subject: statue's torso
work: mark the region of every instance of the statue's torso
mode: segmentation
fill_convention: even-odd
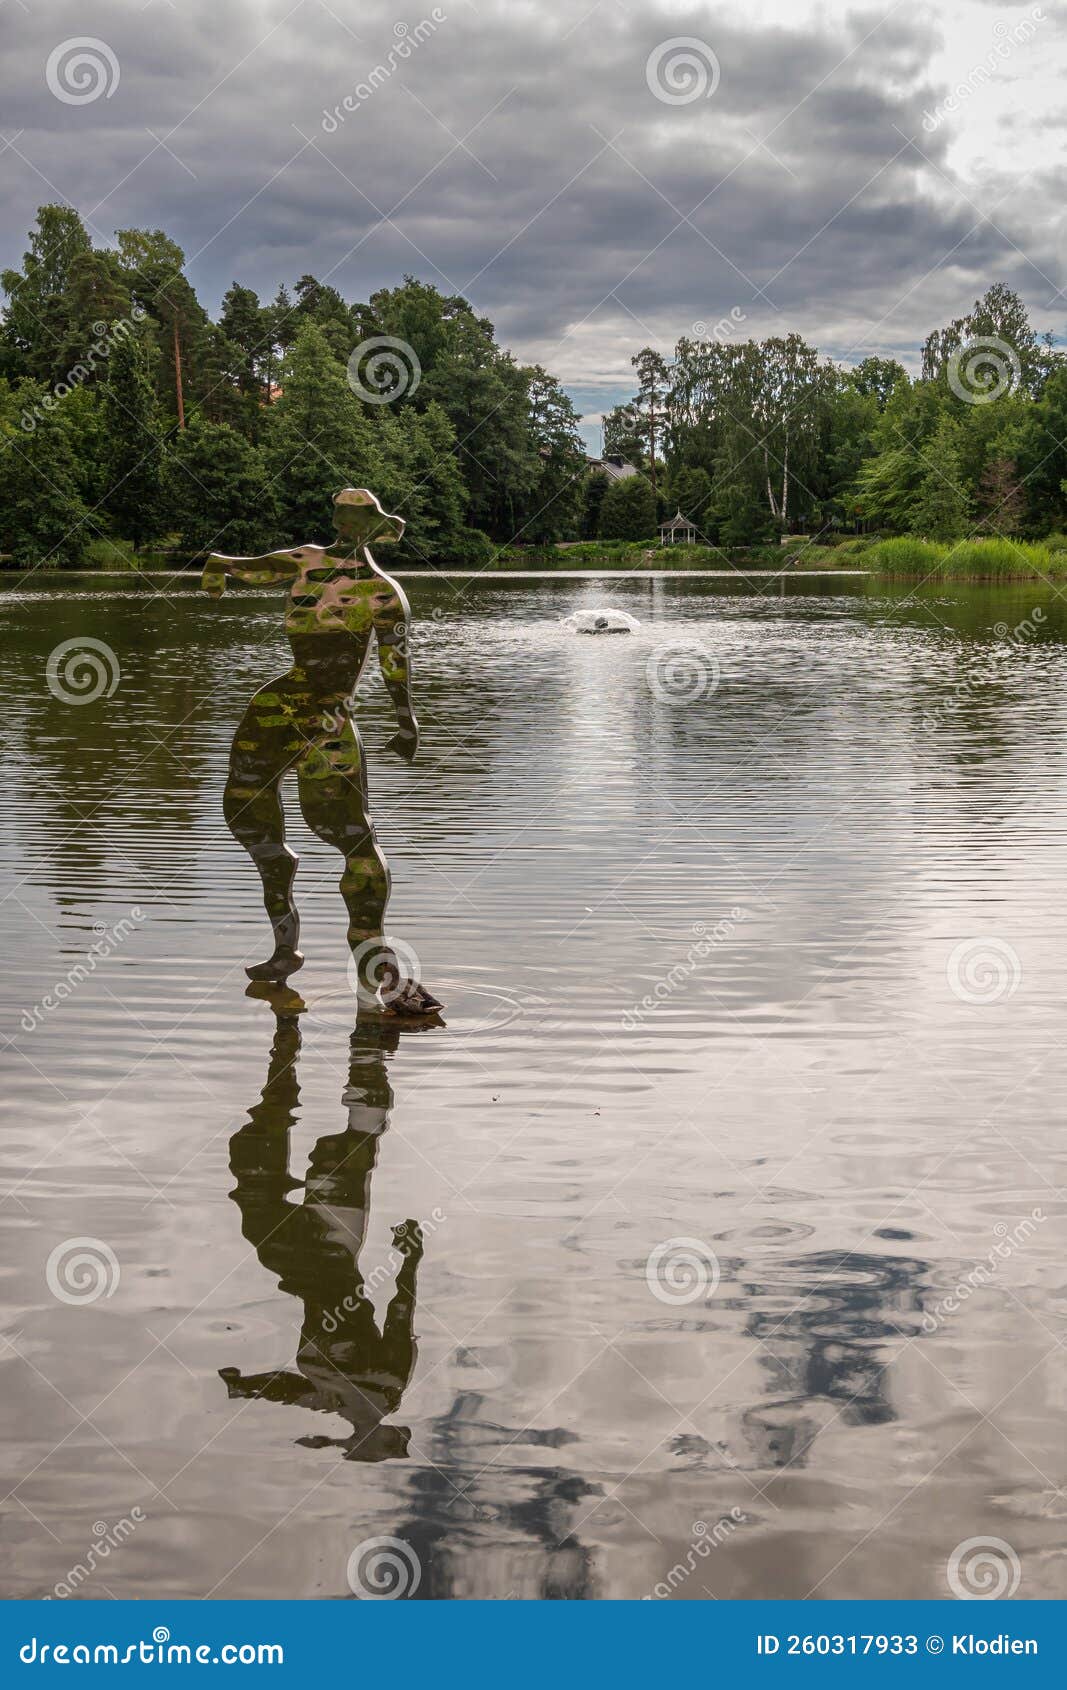
[[[396,597],[396,589],[384,576],[369,567],[356,565],[355,560],[334,558],[323,548],[308,546],[294,552],[300,571],[292,586],[286,616],[286,629],[289,634],[344,633],[363,636],[364,644],[369,638],[375,618]]]
[[[312,680],[318,679],[329,691],[355,683],[367,655],[376,619],[396,600],[397,587],[373,568],[358,565],[354,559],[334,557],[322,547],[306,546],[292,552],[300,571],[292,586],[286,612],[286,631],[296,659]]]

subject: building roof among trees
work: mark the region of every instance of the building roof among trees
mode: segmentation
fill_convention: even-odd
[[[588,472],[604,474],[612,482],[630,477],[638,473],[635,467],[620,456],[611,455],[600,458],[588,458]]]

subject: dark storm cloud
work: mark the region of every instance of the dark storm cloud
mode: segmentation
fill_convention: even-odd
[[[69,198],[103,240],[124,225],[162,226],[185,246],[193,279],[212,306],[234,277],[267,293],[309,270],[358,298],[408,272],[468,294],[523,356],[539,356],[578,386],[610,389],[644,340],[669,346],[677,335],[740,310],[747,334],[800,329],[830,354],[858,356],[873,348],[911,353],[931,325],[957,313],[995,275],[1040,300],[1051,294],[1028,260],[1050,273],[1056,246],[1031,214],[1021,232],[1010,193],[990,224],[959,194],[946,167],[944,134],[923,132],[922,116],[942,92],[927,77],[936,37],[921,8],[845,13],[812,26],[748,26],[706,4],[664,11],[606,0],[598,7],[446,0],[439,8],[304,0],[59,3],[25,12],[12,0],[2,10],[5,150],[0,156],[3,262],[18,262],[38,202]],[[721,71],[713,97],[675,106],[657,99],[646,82],[646,61],[660,43],[683,36],[706,43]],[[104,41],[119,65],[118,86],[88,104],[63,103],[45,82],[49,53],[74,36]]]

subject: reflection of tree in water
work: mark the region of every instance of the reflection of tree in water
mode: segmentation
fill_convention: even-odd
[[[429,1464],[416,1474],[410,1495],[417,1506],[397,1532],[416,1549],[424,1572],[418,1596],[435,1599],[510,1598],[549,1600],[586,1600],[596,1596],[594,1551],[582,1545],[572,1527],[574,1512],[601,1490],[570,1469],[493,1461],[494,1449],[555,1448],[577,1441],[577,1435],[565,1429],[506,1428],[477,1418],[484,1398],[477,1391],[460,1392],[449,1412],[431,1421],[425,1454]]]
[[[0,678],[8,705],[5,724],[10,782],[17,792],[18,847],[62,907],[100,899],[119,886],[133,903],[157,885],[174,900],[178,879],[206,872],[181,852],[203,807],[205,775],[213,753],[203,720],[215,713],[209,698],[233,672],[235,657],[232,631],[195,628],[197,638],[179,646],[188,611],[139,583],[107,595],[59,588],[27,589],[26,601],[0,600],[7,642]],[[89,688],[87,698],[69,702],[50,691],[46,674],[50,654],[69,641],[72,649],[61,678],[74,689]],[[161,827],[169,859],[166,882],[159,882]],[[100,696],[93,694],[93,664],[99,664]],[[112,658],[93,651],[94,640],[114,654]],[[143,879],[131,875],[131,864],[143,870]]]
[[[780,1262],[755,1279],[741,1281],[748,1299],[758,1304],[759,1298],[790,1299],[790,1312],[754,1310],[746,1321],[745,1332],[761,1341],[760,1360],[768,1372],[770,1400],[747,1409],[742,1418],[745,1436],[759,1467],[804,1466],[808,1450],[824,1425],[835,1419],[849,1426],[876,1426],[897,1418],[887,1392],[890,1341],[913,1335],[930,1264],[918,1258],[823,1251]]]

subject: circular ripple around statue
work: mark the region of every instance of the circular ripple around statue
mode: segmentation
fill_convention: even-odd
[[[441,1018],[447,1031],[453,1035],[470,1036],[499,1032],[522,1016],[525,1007],[517,997],[501,989],[485,988],[435,979],[433,983],[434,994],[444,1000]],[[309,1023],[351,1033],[356,1023],[357,1003],[352,991],[343,989],[307,995],[305,1011]],[[397,1027],[427,1025],[422,1018],[397,1016],[390,1018]]]

